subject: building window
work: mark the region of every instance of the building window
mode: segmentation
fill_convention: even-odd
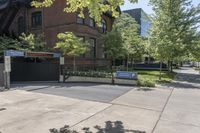
[[[103,19],[102,22],[102,32],[105,33],[106,33],[107,29],[107,23],[105,19]]]
[[[89,26],[91,27],[95,27],[95,20],[94,19],[90,17],[89,22]]]
[[[91,38],[89,39],[90,47],[90,55],[92,58],[96,58],[96,39],[95,38]]]
[[[84,24],[84,18],[83,18],[78,15],[77,16],[77,23],[80,24]]]
[[[25,21],[24,17],[19,17],[18,20],[18,33],[19,35],[25,32]]]
[[[32,27],[34,28],[42,25],[42,13],[43,12],[40,11],[32,13]]]

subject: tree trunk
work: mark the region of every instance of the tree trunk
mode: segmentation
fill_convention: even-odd
[[[134,58],[133,61],[133,68],[135,71],[136,66]]]
[[[127,68],[126,67],[126,61],[127,60],[123,59],[123,69]]]
[[[115,59],[112,59],[111,74],[112,74],[111,80],[112,78],[112,84],[114,84],[114,73],[113,66],[115,66]]]
[[[129,71],[129,54],[127,57],[127,71]]]
[[[150,56],[148,56],[148,64],[150,64]]]
[[[133,58],[131,56],[131,68],[133,71]]]
[[[76,69],[76,59],[74,55],[73,62],[73,71],[77,70]]]
[[[181,60],[180,65],[181,68],[183,66],[183,62]]]
[[[110,70],[112,71],[113,60],[111,58],[110,63]]]
[[[113,60],[112,63],[113,61],[113,66],[115,66],[115,59],[113,59]]]
[[[162,63],[164,62],[160,61],[160,71],[159,80],[163,79],[162,78]]]
[[[170,69],[170,72],[173,72],[173,61],[170,61],[170,67],[171,65]]]
[[[111,72],[113,72],[113,68],[115,65],[115,59],[112,58],[111,61]]]
[[[96,71],[96,66],[95,63],[96,65],[96,60],[97,59],[93,58],[93,70]]]
[[[168,71],[169,73],[170,71],[170,66],[171,68],[170,63],[170,61],[168,59],[167,64],[168,69],[167,67]]]

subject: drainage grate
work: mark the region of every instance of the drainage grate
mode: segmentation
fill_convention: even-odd
[[[0,111],[2,111],[6,110],[6,108],[0,108]],[[1,132],[0,131],[0,133],[1,133]]]

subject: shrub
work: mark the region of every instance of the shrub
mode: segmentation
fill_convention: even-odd
[[[112,73],[99,71],[65,71],[65,74],[68,76],[74,76],[87,77],[91,77],[106,78],[111,78],[112,77]]]
[[[138,86],[143,87],[155,87],[155,83],[156,84],[154,81],[146,79],[138,79],[137,84]]]

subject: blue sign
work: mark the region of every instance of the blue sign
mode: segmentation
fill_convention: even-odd
[[[16,57],[24,57],[24,52],[22,51],[10,50],[6,50],[5,52],[5,56]]]
[[[25,52],[21,51],[13,50],[5,50],[5,56],[16,57],[25,57]],[[41,52],[41,54],[52,54],[52,57],[57,58],[61,57],[61,54],[59,53],[51,53]],[[26,51],[26,53],[27,53],[27,52]],[[33,53],[34,53],[34,52],[33,51]],[[36,53],[36,52],[35,51],[35,53]]]
[[[138,79],[138,73],[137,72],[133,72],[121,71],[117,71],[116,76],[116,78],[123,79],[127,79],[134,80]]]

